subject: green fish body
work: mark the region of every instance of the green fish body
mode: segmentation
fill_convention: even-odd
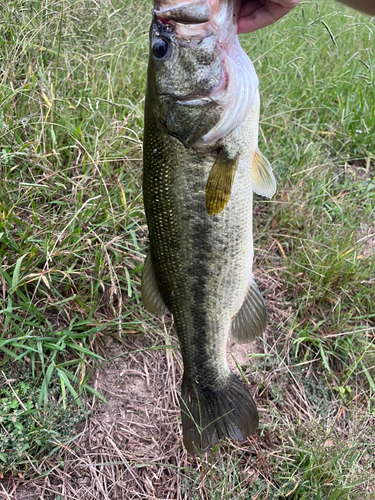
[[[143,193],[150,239],[150,249],[142,277],[142,297],[145,307],[154,314],[172,313],[182,352],[184,366],[181,409],[184,443],[189,452],[208,449],[223,436],[242,440],[256,431],[258,423],[258,413],[253,399],[237,377],[229,370],[226,360],[226,346],[228,334],[238,343],[250,342],[265,329],[266,315],[264,303],[253,278],[252,194],[254,190],[266,196],[273,196],[275,183],[271,168],[258,149],[259,96],[256,76],[251,63],[238,44],[232,3],[200,2],[198,12],[194,3],[183,4],[179,11],[169,0],[167,7],[157,3],[151,28],[148,79],[145,110]],[[240,55],[245,61],[241,68],[248,72],[248,89],[235,89],[239,63],[227,57],[231,50]],[[243,100],[242,104],[234,102],[239,97]]]

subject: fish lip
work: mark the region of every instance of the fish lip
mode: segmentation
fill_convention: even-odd
[[[212,15],[212,9],[210,3],[205,0],[183,0],[178,2],[172,1],[155,0],[154,5],[154,11],[157,16],[180,24],[200,24],[209,22]]]
[[[213,100],[207,95],[202,95],[192,96],[194,95],[183,96],[167,94],[159,94],[160,99],[161,98],[171,98],[176,102],[180,104],[191,104],[200,102],[203,103],[212,102]]]
[[[187,105],[192,104],[190,105],[197,104],[204,104],[212,101],[212,99],[210,97],[206,96],[198,96],[195,98],[178,98],[177,97],[176,102],[183,105]]]

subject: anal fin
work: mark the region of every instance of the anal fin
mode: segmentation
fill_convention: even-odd
[[[158,315],[163,315],[169,312],[162,298],[158,288],[153,269],[151,260],[150,255],[148,255],[145,262],[142,274],[141,289],[141,293],[142,301],[144,306],[151,314]]]
[[[259,291],[254,278],[252,278],[246,297],[240,309],[236,315],[232,320],[231,329],[231,337],[233,341],[239,344],[248,343],[255,339],[258,336],[262,334],[266,327],[267,318],[266,309],[263,297]]]

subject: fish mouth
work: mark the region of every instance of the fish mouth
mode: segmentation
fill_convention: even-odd
[[[206,104],[209,102],[213,102],[213,99],[208,95],[189,95],[183,96],[167,94],[160,94],[159,97],[163,99],[171,99],[176,103],[184,105],[189,105],[189,104],[193,105]]]
[[[216,19],[221,11],[228,9],[227,5],[221,0],[154,0],[154,13],[160,22],[173,25],[177,38],[182,38],[199,39],[203,36],[207,36],[217,31]]]
[[[199,96],[195,98],[185,97],[177,97],[176,99],[176,103],[184,105],[194,105],[192,106],[198,105],[205,104],[209,102],[212,102],[212,99],[208,96]]]
[[[203,24],[209,22],[212,15],[212,11],[213,3],[217,2],[217,0],[184,0],[180,1],[172,0],[155,0],[155,13],[158,18],[165,20],[187,25],[196,24]]]

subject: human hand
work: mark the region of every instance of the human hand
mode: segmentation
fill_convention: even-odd
[[[238,23],[238,33],[247,33],[252,32],[269,25],[275,22],[285,15],[291,10],[298,5],[300,0],[281,0],[277,1],[267,0],[241,0],[242,4],[240,9]]]

